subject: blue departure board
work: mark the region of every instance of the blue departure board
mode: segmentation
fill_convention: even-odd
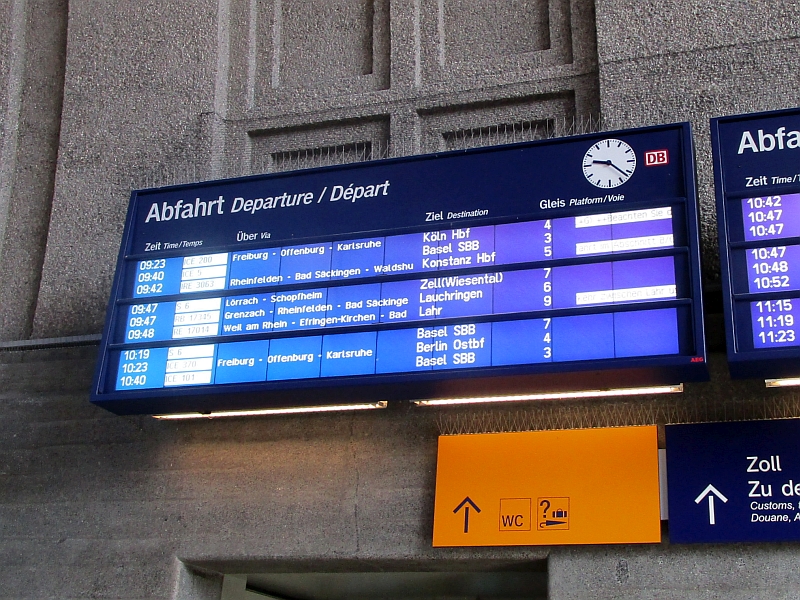
[[[711,123],[714,159],[728,354],[732,377],[780,378],[800,375],[800,220],[800,109],[712,119]]]
[[[371,400],[418,399],[458,395],[678,382],[706,378],[700,287],[697,212],[691,135],[688,123],[667,126],[138,191],[132,194],[92,399],[118,413],[165,413]]]

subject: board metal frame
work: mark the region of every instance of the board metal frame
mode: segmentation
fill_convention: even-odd
[[[419,400],[439,398],[513,395],[535,392],[563,392],[579,390],[664,385],[708,379],[703,323],[698,216],[693,140],[689,123],[673,124],[506,145],[316,168],[295,172],[248,176],[224,180],[133,191],[126,219],[91,395],[92,402],[118,414],[148,414],[240,410],[292,406],[305,406],[393,400]],[[154,194],[177,191],[193,198],[193,192],[213,186],[247,184],[257,181],[272,181],[300,176],[346,174],[378,168],[386,169],[426,162],[530,149],[548,150],[554,147],[568,145],[580,150],[580,157],[594,141],[610,138],[626,140],[637,135],[676,134],[682,160],[676,167],[685,193],[682,198],[666,198],[652,202],[680,204],[684,207],[691,315],[689,335],[693,345],[692,354],[594,360],[381,375],[355,376],[284,381],[104,392],[103,385],[108,375],[110,337],[116,326],[114,315],[124,284],[125,263],[133,256],[134,230],[139,204]],[[444,220],[433,224],[384,231],[384,235],[498,223],[538,218],[558,218],[575,214],[575,208],[549,210],[544,217],[540,213],[495,219]],[[595,214],[638,208],[642,200],[612,207],[606,204],[581,210],[579,214]],[[247,245],[204,247],[202,253],[236,251],[268,246],[263,241]],[[597,192],[584,181],[572,181],[572,187]],[[156,257],[185,256],[187,251],[159,252]],[[320,237],[292,237],[291,244],[307,243]],[[348,235],[369,235],[370,231],[358,230]],[[430,321],[406,326],[433,326]],[[620,311],[611,305],[607,313]]]
[[[796,129],[800,129],[800,108],[794,108],[711,118],[710,122],[723,301],[728,364],[731,377],[737,379],[753,378],[774,379],[800,376],[800,347],[752,349],[742,347],[750,345],[741,336],[752,336],[752,330],[747,330],[741,319],[737,324],[735,308],[736,296],[756,298],[754,294],[737,294],[734,290],[734,278],[738,275],[732,271],[732,252],[739,246],[761,246],[800,243],[800,239],[787,238],[760,242],[738,242],[732,240],[731,226],[740,222],[729,212],[735,203],[747,198],[775,194],[800,193],[800,148],[794,151],[761,153],[744,152],[735,158],[730,156],[731,143],[735,142],[738,150],[743,130],[774,133],[775,129],[765,130],[765,123],[785,122],[789,119],[795,119]],[[733,183],[734,177],[746,182],[747,172],[767,176],[767,184],[746,188]],[[771,185],[771,174],[788,170],[795,170],[798,179],[796,183]],[[774,298],[777,294],[759,294],[759,298]],[[787,292],[799,300],[800,292]]]

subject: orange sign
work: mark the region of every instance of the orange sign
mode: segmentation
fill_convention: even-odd
[[[644,543],[660,543],[660,519],[657,432],[656,426],[641,427],[447,436],[439,437],[433,540],[433,546],[484,546]]]

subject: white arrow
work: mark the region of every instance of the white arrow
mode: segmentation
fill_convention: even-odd
[[[718,490],[713,485],[709,484],[695,500],[695,503],[699,504],[708,495],[709,515],[709,521],[710,525],[715,525],[714,498],[715,494],[723,503],[727,503],[728,499]]]

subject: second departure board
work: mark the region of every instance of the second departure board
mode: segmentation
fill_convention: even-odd
[[[733,377],[779,378],[800,375],[800,229],[800,109],[712,119],[711,125],[715,166],[715,174],[729,365]]]
[[[652,128],[139,191],[132,195],[92,400],[117,412],[159,413],[441,396],[589,386],[678,382],[705,377],[693,155],[688,124]]]

